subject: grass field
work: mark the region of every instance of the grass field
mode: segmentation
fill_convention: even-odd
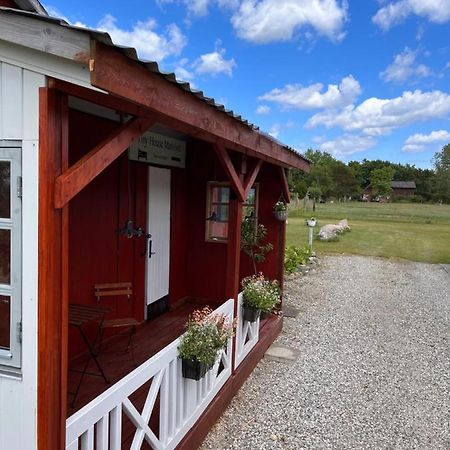
[[[386,257],[401,258],[409,260],[433,263],[450,263],[450,205],[431,205],[396,203],[381,204],[377,203],[349,202],[350,203],[318,204],[314,215],[311,210],[295,210],[290,212],[287,230],[287,245],[291,244],[303,246],[307,243],[307,229],[304,219],[313,215],[318,219],[318,225],[315,229],[316,234],[322,226],[328,223],[336,223],[341,219],[347,218],[352,231],[341,236],[337,242],[322,242],[315,240],[312,248],[320,254],[339,253],[369,255]]]

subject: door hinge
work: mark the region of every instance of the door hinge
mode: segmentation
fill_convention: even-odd
[[[19,343],[22,343],[22,322],[18,322],[17,325],[17,339]]]
[[[22,198],[23,192],[22,182],[22,178],[23,177],[19,176],[17,178],[17,196],[20,198]]]

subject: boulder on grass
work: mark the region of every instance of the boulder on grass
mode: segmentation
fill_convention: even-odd
[[[319,240],[325,241],[329,241],[338,239],[338,235],[351,230],[347,219],[343,219],[337,224],[329,224],[322,226],[318,234]]]

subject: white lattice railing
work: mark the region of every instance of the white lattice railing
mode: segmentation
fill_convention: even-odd
[[[197,381],[183,378],[181,371],[181,361],[178,357],[178,349],[179,339],[177,339],[69,418],[66,423],[66,450],[120,450],[122,446],[122,418],[125,414],[136,428],[130,450],[140,450],[144,440],[155,450],[169,450],[175,447],[197,420],[231,375],[232,344],[230,339],[226,348],[220,355],[214,366],[201,380]],[[139,412],[130,399],[131,395],[151,380],[143,410]],[[214,312],[224,314],[233,321],[233,301],[231,298]],[[149,423],[159,396],[159,407],[157,413],[159,417],[159,432],[155,433],[150,428]]]
[[[259,318],[254,322],[243,321],[243,294],[239,292],[238,298],[237,317],[236,340],[236,345],[235,364],[237,368],[240,364],[257,343],[259,339],[259,332],[260,320]]]

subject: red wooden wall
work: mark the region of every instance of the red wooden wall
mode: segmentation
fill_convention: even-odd
[[[145,291],[145,257],[141,255],[145,242],[144,237],[128,239],[117,234],[117,230],[123,226],[128,217],[135,221],[135,225],[146,229],[147,201],[147,165],[139,163],[129,162],[126,152],[70,202],[69,219],[69,288],[70,302],[83,303],[94,303],[93,283],[128,281],[133,282],[134,296],[131,302],[115,299],[102,300],[102,304],[109,307],[120,317],[132,315],[142,321],[144,317]],[[179,300],[188,297],[224,301],[227,244],[205,242],[207,181],[228,181],[210,145],[194,140],[187,144],[187,169],[172,169],[170,278],[169,301],[172,305]],[[274,218],[272,210],[282,191],[278,173],[272,166],[265,164],[256,180],[259,184],[259,221],[268,228],[267,240],[275,246],[259,269],[267,276],[274,278],[279,274],[279,223]],[[72,110],[70,114],[69,137],[70,165],[75,162],[117,127],[117,123]],[[85,349],[76,330],[70,330],[69,347],[69,357]],[[241,277],[253,273],[249,258],[243,254],[241,258]]]

